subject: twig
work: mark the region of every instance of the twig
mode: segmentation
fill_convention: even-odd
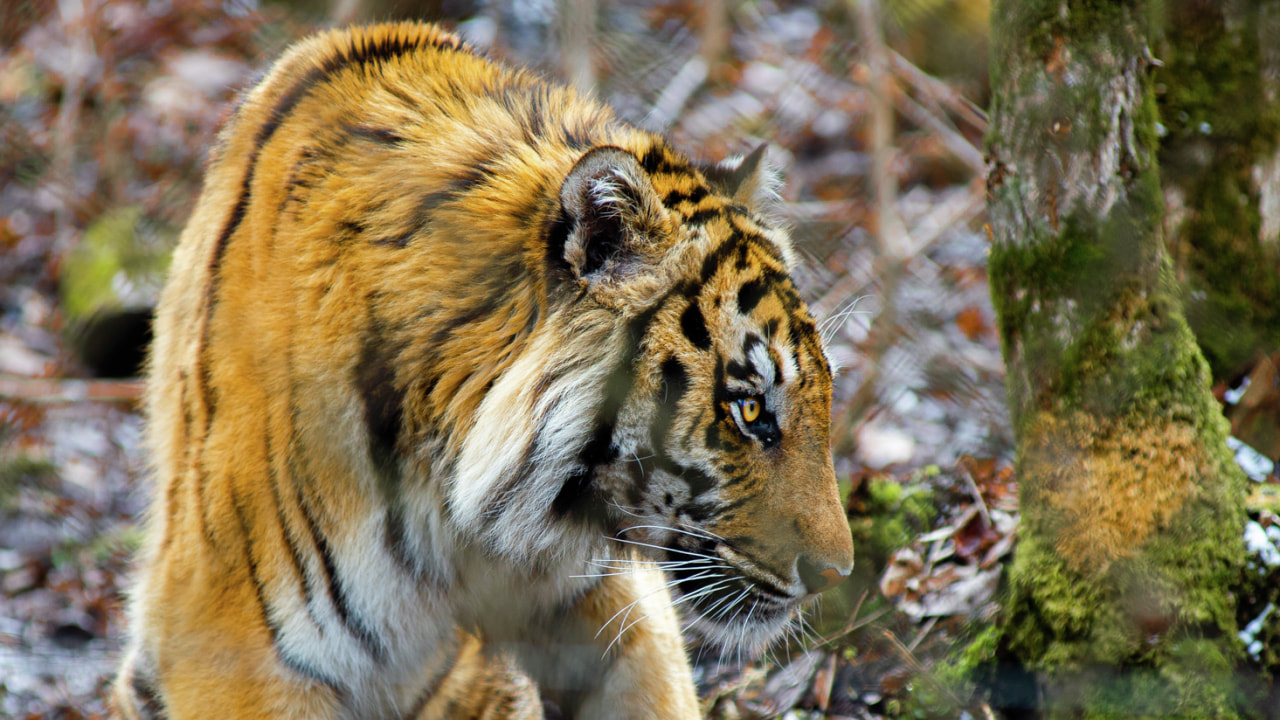
[[[666,130],[680,115],[683,108],[696,91],[706,80],[708,73],[708,63],[701,55],[694,55],[687,61],[670,81],[656,101],[642,123],[645,127],[658,131]]]
[[[936,626],[938,618],[935,616],[931,616],[917,634],[910,645],[907,646],[907,649],[913,652],[932,629]]]
[[[864,591],[858,601],[844,626],[839,630],[813,643],[811,649],[819,648],[845,636],[891,612],[893,608],[886,608],[860,620],[858,618],[858,614],[869,592]]]
[[[993,528],[991,516],[980,489],[977,484],[969,468],[962,465],[964,472],[963,474],[968,487],[976,501],[979,510],[988,528]]]
[[[723,61],[729,49],[730,28],[726,0],[703,0],[699,5],[698,12],[700,47],[700,53],[708,67],[714,68]]]
[[[907,258],[916,258],[926,250],[950,228],[966,223],[986,209],[985,183],[979,179],[970,183],[968,190],[960,201],[944,201],[923,217],[912,227],[907,245]]]
[[[592,47],[596,37],[597,7],[596,0],[564,0],[560,3],[559,14],[559,29],[561,48],[561,68],[564,75],[576,89],[585,93],[593,93],[597,85],[597,74],[592,52]]]
[[[907,232],[896,210],[897,182],[892,170],[895,151],[892,145],[894,114],[890,99],[893,93],[893,79],[888,70],[888,56],[882,32],[880,10],[877,0],[848,0],[857,16],[868,67],[872,102],[872,116],[870,138],[872,149],[872,183],[878,222],[877,234],[879,256],[877,260],[882,298],[881,310],[872,321],[870,342],[866,350],[866,369],[859,388],[840,417],[834,435],[834,452],[846,455],[855,448],[855,427],[877,403],[882,360],[897,336],[897,291],[905,268]]]
[[[914,655],[913,651],[907,647],[889,630],[884,630],[883,635],[894,647],[912,670],[916,674],[925,679],[946,695],[956,707],[962,707],[963,703],[957,695],[948,687],[939,681]]]
[[[893,70],[916,90],[930,99],[946,105],[954,112],[978,131],[985,132],[987,121],[986,113],[969,99],[944,82],[921,70],[910,61],[890,48],[889,55]]]
[[[980,182],[973,182],[964,197],[957,201],[945,201],[937,205],[910,229],[905,258],[917,259],[950,228],[967,223],[985,209],[985,186]],[[842,306],[850,298],[867,294],[872,280],[880,270],[878,264],[871,272],[858,276],[851,270],[841,275],[826,293],[811,305],[817,314],[821,315]],[[907,265],[907,271],[917,275],[917,270]]]
[[[948,123],[941,119],[926,107],[900,92],[895,99],[899,110],[916,124],[925,127],[934,132],[948,149],[977,175],[983,177],[986,172],[986,164],[982,152]]]
[[[141,398],[144,384],[141,380],[91,380],[0,377],[0,399],[15,400],[32,403],[124,402],[134,402]]]

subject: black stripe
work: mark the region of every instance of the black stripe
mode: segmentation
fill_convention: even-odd
[[[298,504],[302,510],[311,538],[319,556],[325,576],[328,595],[331,603],[347,631],[358,641],[371,656],[380,661],[385,658],[386,652],[379,639],[367,626],[362,619],[351,611],[343,584],[338,574],[332,552],[326,537],[319,527],[313,511],[299,487],[300,483],[295,483]]]
[[[499,298],[487,297],[483,301],[441,321],[430,337],[428,347],[437,348],[457,331],[484,317],[493,314],[498,307]]]
[[[406,247],[410,242],[418,233],[417,229],[406,231],[397,235],[377,238],[370,241],[373,244],[382,246],[393,247],[398,249]]]
[[[562,127],[565,143],[575,150],[582,151],[594,146],[594,140],[592,136],[592,129],[584,126],[568,127]]]
[[[701,350],[710,350],[712,340],[707,328],[703,314],[695,298],[681,315],[681,329],[686,338],[697,348]]]
[[[719,217],[723,216],[724,212],[722,208],[705,208],[694,212],[685,218],[685,224],[693,226],[702,226]]]
[[[279,487],[280,479],[272,460],[272,436],[269,429],[266,436],[267,450],[268,482],[275,507],[275,512],[290,563],[297,577],[302,595],[309,614],[321,635],[323,635],[323,627],[316,619],[313,606],[313,597],[302,560],[301,553],[291,525],[285,515]]]
[[[403,390],[398,386],[395,369],[396,350],[392,341],[385,337],[385,331],[376,317],[370,317],[370,326],[363,337],[360,358],[355,370],[355,387],[363,401],[366,430],[368,434],[367,448],[379,482],[385,493],[394,493],[400,484],[399,456],[397,447],[403,420]],[[374,316],[376,297],[370,304],[369,315]]]
[[[673,422],[679,410],[678,405],[689,388],[689,382],[687,370],[679,360],[669,356],[661,365],[661,382],[658,392],[655,414],[650,427],[650,442],[660,455],[665,455],[667,451],[666,445]]]
[[[389,507],[384,515],[384,541],[389,553],[407,574],[418,582],[442,589],[446,584],[445,580],[422,563],[420,556],[414,552],[409,542],[403,508],[397,504]]]
[[[231,490],[233,510],[241,529],[243,552],[259,609],[259,612],[268,631],[271,644],[276,655],[282,664],[300,674],[316,682],[331,687],[337,687],[333,681],[317,670],[287,655],[279,643],[280,627],[271,617],[267,600],[265,587],[261,579],[259,566],[253,552],[252,536],[249,530],[243,506],[237,494]]]
[[[735,499],[720,504],[717,509],[717,513],[722,517],[735,511],[741,507],[748,504],[754,500],[754,494],[749,492],[740,493]]]
[[[721,515],[721,504],[713,500],[705,500],[687,503],[679,508],[677,513],[690,518],[693,522],[701,524]],[[691,497],[696,498],[700,493],[691,493]]]
[[[254,554],[252,537],[241,500],[234,488],[229,488],[233,511],[240,528],[243,558],[248,569],[249,579],[253,587],[259,608],[259,614],[268,630],[273,647],[278,647],[279,626],[272,619],[266,599],[266,591],[259,574],[258,564]]]
[[[714,368],[713,385],[713,410],[715,414],[715,420],[714,424],[718,425],[728,419],[727,406],[733,399],[729,395],[725,382],[725,362],[717,362]]]
[[[518,206],[512,210],[512,217],[521,228],[535,229],[535,221],[543,215],[545,209],[550,207],[551,203],[545,181],[540,178],[531,180],[532,186]]]
[[[129,685],[133,696],[134,709],[142,720],[164,720],[168,718],[167,709],[159,694],[154,678],[148,669],[145,677],[141,668],[135,663]]]
[[[768,288],[765,278],[761,277],[749,281],[743,284],[739,289],[737,300],[739,312],[744,315],[750,314],[764,296]]]
[[[559,213],[553,219],[549,220],[543,231],[546,247],[546,264],[549,270],[557,274],[564,275],[570,271],[570,266],[565,256],[565,249],[568,239],[574,228],[575,223],[562,206]]]
[[[430,45],[439,48],[459,49],[459,42],[452,38],[435,38],[400,36],[378,38],[371,42],[366,37],[355,35],[347,47],[339,47],[318,67],[314,68],[288,90],[276,103],[256,133],[240,188],[240,194],[217,240],[209,265],[210,280],[205,293],[204,310],[205,314],[201,347],[203,392],[210,416],[215,408],[211,379],[207,369],[208,359],[205,355],[209,347],[210,319],[220,283],[220,266],[230,239],[243,220],[246,213],[259,154],[280,126],[313,88],[349,65],[385,61],[411,50]]]
[[[690,489],[690,497],[695,498],[711,490],[717,486],[716,479],[697,468],[677,464],[677,476],[684,481]],[[696,517],[691,514],[691,518],[697,521],[702,521],[710,517]]]
[[[663,199],[663,205],[669,208],[674,208],[682,202],[687,202],[696,205],[710,193],[705,186],[699,185],[694,187],[691,191],[672,190],[665,195]]]
[[[651,146],[640,159],[641,166],[650,175],[661,173],[682,173],[692,174],[692,168],[676,154],[660,143]]]
[[[701,280],[704,285],[718,272],[720,268],[731,256],[736,257],[738,263],[745,263],[749,249],[748,243],[743,236],[735,234],[729,237],[704,259],[701,271]]]
[[[545,89],[535,87],[526,89],[525,97],[526,101],[525,126],[529,134],[535,141],[540,139],[546,134],[546,102],[544,98]]]
[[[759,377],[751,365],[734,360],[727,360],[725,363],[725,370],[728,376],[739,380],[748,381],[754,378]]]
[[[723,443],[719,423],[713,422],[707,425],[705,432],[705,444],[708,449],[715,451],[722,449]]]
[[[651,175],[661,171],[670,169],[666,159],[666,155],[663,149],[660,145],[652,145],[644,154],[641,158],[641,165],[644,170]]]
[[[779,386],[783,385],[785,381],[782,372],[783,361],[781,356],[777,349],[771,345],[767,345],[767,351],[774,369],[773,382],[774,386]],[[797,368],[799,364],[797,359],[795,362]]]
[[[670,357],[661,364],[662,381],[657,399],[657,408],[650,429],[650,441],[655,449],[653,467],[683,480],[690,489],[691,497],[695,497],[715,487],[715,479],[699,469],[675,462],[668,453],[672,425],[679,409],[679,404],[690,388],[688,371],[676,358]]]
[[[344,129],[345,133],[355,137],[372,141],[381,144],[395,145],[402,142],[406,139],[389,128],[377,127],[357,123],[345,125]]]
[[[776,336],[780,321],[780,319],[775,317],[767,320],[764,325],[764,330],[765,336],[768,340],[772,341]]]

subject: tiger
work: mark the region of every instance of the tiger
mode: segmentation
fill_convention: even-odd
[[[794,626],[803,606],[850,574],[854,551],[829,448],[832,369],[816,326],[791,277],[796,252],[774,215],[777,176],[759,150],[716,163],[688,159],[659,135],[629,126],[589,95],[488,58],[435,24],[406,22],[322,31],[291,46],[237,103],[210,153],[204,187],[179,240],[156,312],[145,386],[147,437],[156,487],[128,609],[128,638],[111,700],[121,718],[698,718],[700,713],[684,632],[725,651],[757,653]]]

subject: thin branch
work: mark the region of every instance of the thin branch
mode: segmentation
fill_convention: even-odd
[[[872,185],[878,223],[876,235],[879,253],[877,260],[882,300],[880,312],[872,322],[870,341],[866,349],[866,369],[859,389],[840,417],[834,434],[834,452],[846,455],[856,447],[855,427],[877,403],[882,361],[897,336],[897,293],[905,267],[907,233],[901,218],[896,211],[897,183],[893,170],[895,150],[893,144],[894,111],[891,102],[894,93],[893,79],[889,71],[888,55],[882,32],[880,7],[877,0],[849,0],[857,17],[869,73],[872,113],[870,138],[872,149]]]
[[[963,162],[978,176],[985,176],[986,166],[982,152],[948,123],[940,118],[928,108],[904,94],[898,94],[895,99],[899,110],[916,124],[932,131],[955,156]]]
[[[987,120],[986,113],[969,99],[945,82],[938,79],[921,70],[915,65],[895,51],[890,50],[890,61],[896,74],[919,93],[942,105],[946,105],[962,119],[980,132],[985,132]]]
[[[135,402],[141,398],[143,391],[143,381],[134,379],[126,380],[91,380],[22,378],[7,376],[0,378],[0,400],[14,400],[31,403],[50,404],[90,402]]]
[[[701,55],[693,55],[688,60],[668,83],[642,122],[644,127],[657,131],[664,131],[679,118],[684,107],[705,81],[708,75],[708,63]]]
[[[561,0],[559,11],[559,29],[561,49],[561,69],[564,75],[576,89],[585,93],[594,93],[598,79],[592,50],[596,35],[597,12],[598,10],[596,0]]]

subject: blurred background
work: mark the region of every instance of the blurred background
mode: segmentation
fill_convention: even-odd
[[[149,333],[149,318],[170,252],[198,194],[207,150],[237,92],[249,87],[288,43],[320,27],[404,17],[442,21],[486,54],[591,90],[636,126],[665,133],[693,156],[715,160],[769,142],[769,157],[786,177],[779,209],[804,259],[797,278],[839,363],[834,410],[836,464],[858,550],[854,579],[826,597],[799,634],[757,661],[740,662],[694,647],[699,685],[709,717],[975,717],[991,713],[962,681],[957,650],[993,616],[996,584],[1014,543],[1018,512],[999,348],[987,285],[982,144],[988,95],[988,0],[883,0],[599,2],[595,0],[295,0],[4,0],[0,13],[0,717],[99,717],[124,628],[123,600],[148,490],[137,375]]]

